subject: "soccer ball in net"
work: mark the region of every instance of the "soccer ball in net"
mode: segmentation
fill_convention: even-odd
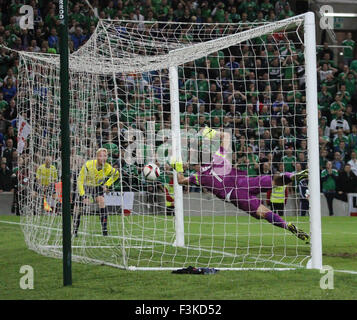
[[[143,172],[145,179],[152,181],[158,180],[157,179],[160,175],[160,171],[159,167],[155,164],[154,163],[150,163],[144,166]]]

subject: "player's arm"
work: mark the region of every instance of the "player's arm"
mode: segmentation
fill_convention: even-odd
[[[211,128],[207,127],[203,130],[202,135],[202,136],[206,138],[211,140],[215,138],[218,134],[219,135],[221,143],[220,144],[221,148],[222,146],[224,150],[229,151],[231,148],[231,144],[232,142],[230,134],[227,132],[221,132]]]
[[[41,171],[41,167],[40,165],[36,171],[36,177],[38,183],[42,177]]]
[[[87,171],[86,164],[86,162],[82,167],[77,179],[77,183],[78,191],[80,196],[84,196],[85,192],[84,187],[84,183]]]
[[[189,185],[190,183],[189,177],[185,177],[182,173],[178,173],[177,177],[178,179],[178,183],[181,185]]]
[[[105,185],[106,187],[110,187],[119,177],[120,176],[119,171],[112,167],[111,168],[110,173],[111,174],[107,175],[111,177],[106,181]]]
[[[170,165],[177,173],[177,179],[179,184],[182,185],[188,185],[192,183],[196,185],[199,185],[198,175],[196,174],[186,177],[183,174],[183,166],[182,162],[178,162],[173,159],[171,159]]]

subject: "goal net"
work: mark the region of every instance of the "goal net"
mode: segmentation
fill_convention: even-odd
[[[255,219],[253,210],[247,213],[228,201],[217,198],[209,189],[199,185],[181,186],[177,185],[177,175],[168,164],[172,155],[183,161],[185,177],[193,175],[210,162],[220,146],[218,135],[212,141],[202,136],[202,131],[206,126],[229,133],[231,139],[228,155],[232,167],[244,171],[251,177],[304,170],[308,165],[306,84],[305,15],[279,21],[226,24],[201,24],[170,22],[148,22],[100,20],[94,33],[84,46],[70,55],[70,113],[72,208],[73,225],[78,224],[78,235],[72,239],[72,256],[75,261],[105,264],[125,268],[156,269],[198,266],[233,269],[246,268],[275,268],[304,267],[311,257],[310,246],[286,230],[273,225],[264,219]],[[60,99],[59,56],[20,52],[19,94],[20,184],[19,194],[24,234],[28,247],[42,254],[55,257],[62,257]],[[83,204],[77,194],[77,180],[79,172],[86,160],[95,159],[98,148],[108,149],[108,161],[121,175],[105,195],[108,235],[102,236],[103,216],[100,212],[94,195],[87,195],[87,203]],[[310,228],[309,204],[304,192],[299,192],[301,185],[291,184],[283,188],[270,190],[257,185],[253,194],[268,207],[309,234]],[[147,181],[141,172],[146,163],[159,164],[161,174],[157,181]],[[311,198],[317,194],[310,190]]]

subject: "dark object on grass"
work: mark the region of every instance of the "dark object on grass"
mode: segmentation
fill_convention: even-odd
[[[197,268],[190,266],[188,268],[184,268],[172,271],[172,273],[177,274],[214,274],[220,271],[214,268]]]

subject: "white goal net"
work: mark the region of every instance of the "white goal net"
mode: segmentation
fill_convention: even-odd
[[[304,46],[304,15],[271,23],[264,21],[246,24],[197,24],[100,20],[94,33],[84,46],[70,55],[70,118],[72,201],[73,224],[79,232],[72,240],[72,254],[75,261],[106,264],[126,268],[177,268],[189,265],[232,269],[239,268],[274,268],[305,267],[310,257],[310,246],[287,230],[275,226],[265,219],[256,219],[254,210],[246,212],[232,203],[218,198],[204,185],[176,186],[176,174],[168,164],[172,153],[182,158],[185,177],[194,176],[203,164],[208,164],[219,148],[219,139],[212,141],[202,137],[202,130],[207,126],[216,130],[228,132],[231,138],[230,159],[232,167],[245,172],[249,177],[272,176],[278,172],[300,172],[308,166],[308,154],[306,112],[306,58]],[[62,257],[60,100],[59,57],[55,55],[20,52],[19,87],[19,136],[22,141],[20,176],[23,182],[19,192],[24,235],[29,248],[47,256]],[[85,161],[95,159],[98,148],[107,148],[109,156],[108,161],[121,174],[105,195],[105,218],[108,230],[108,236],[102,235],[103,217],[93,196],[89,196],[89,204],[83,205],[77,194],[78,175]],[[255,186],[254,197],[268,208],[307,233],[310,229],[309,206],[303,183],[291,183],[283,187],[270,189]],[[159,165],[161,174],[157,181],[146,181],[142,174],[142,168],[151,161]]]

